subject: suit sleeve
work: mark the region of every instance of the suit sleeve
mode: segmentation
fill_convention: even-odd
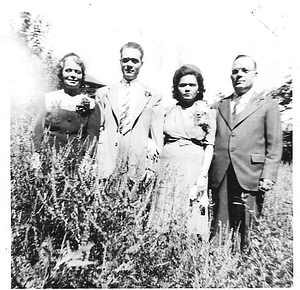
[[[161,95],[157,93],[154,97],[154,103],[152,111],[151,128],[150,127],[151,133],[151,137],[159,148],[159,152],[162,152],[163,142],[163,134],[164,114],[164,109]]]
[[[282,128],[280,115],[279,108],[278,104],[276,100],[272,100],[269,108],[266,115],[265,122],[265,128],[266,150],[266,157],[265,162],[262,173],[261,178],[265,178],[274,181],[276,180],[277,171],[281,160],[282,154],[282,148],[283,144],[282,137]]]

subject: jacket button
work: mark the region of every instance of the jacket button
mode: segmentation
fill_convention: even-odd
[[[67,118],[67,121],[70,122],[71,122],[71,118]]]
[[[235,150],[232,148],[229,150],[232,152]]]
[[[232,133],[231,136],[234,137],[235,137],[235,133]]]

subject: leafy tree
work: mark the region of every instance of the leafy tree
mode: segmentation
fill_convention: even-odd
[[[293,93],[292,80],[291,76],[288,76],[286,81],[283,85],[276,89],[270,92],[270,95],[278,100],[280,108],[282,114],[286,114],[290,117],[286,120],[283,120],[284,129],[283,130],[283,153],[282,158],[283,162],[291,163],[293,158],[293,142],[292,115],[290,114],[292,106],[292,99]]]
[[[292,80],[291,76],[288,76],[286,81],[283,85],[278,88],[273,90],[270,94],[273,96],[271,97],[278,99],[279,103],[279,104],[281,107],[281,111],[285,111],[287,109],[291,109],[292,105],[292,99],[293,93]]]
[[[53,55],[53,51],[49,48],[47,44],[47,40],[51,27],[51,23],[47,20],[42,15],[38,15],[34,17],[30,12],[21,12],[20,15],[22,22],[21,26],[17,32],[20,37],[24,40],[31,52],[39,58],[42,62],[44,66],[48,80],[47,82],[50,86],[49,90],[57,88],[58,84],[57,71],[57,59]]]

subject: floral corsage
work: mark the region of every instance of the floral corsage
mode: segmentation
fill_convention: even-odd
[[[204,132],[208,133],[210,129],[210,113],[209,115],[210,109],[205,101],[196,101],[194,105],[193,116],[194,124],[199,127],[201,127]]]
[[[85,117],[89,115],[93,110],[95,106],[95,101],[92,99],[85,97],[84,96],[81,100],[81,103],[78,105],[76,105],[76,112],[83,117]]]

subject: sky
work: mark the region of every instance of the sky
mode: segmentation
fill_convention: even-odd
[[[258,63],[259,75],[257,82],[258,89],[269,89],[279,86],[284,83],[285,77],[291,73],[292,62],[291,23],[291,8],[288,1],[255,0],[249,1],[227,1],[217,0],[203,1],[199,0],[147,1],[138,0],[120,1],[113,0],[107,1],[91,1],[43,1],[37,2],[25,1],[8,9],[6,16],[12,22],[17,23],[20,11],[28,11],[35,15],[41,14],[51,25],[47,41],[48,48],[52,50],[55,56],[59,58],[65,54],[72,51],[80,55],[87,64],[87,72],[107,84],[117,82],[121,77],[119,59],[119,51],[121,46],[129,41],[135,41],[142,45],[145,52],[144,63],[139,77],[141,81],[162,93],[166,103],[171,97],[172,78],[176,69],[187,62],[198,66],[203,73],[207,99],[215,98],[217,93],[228,94],[232,92],[230,73],[233,59],[239,54],[250,54]],[[26,80],[22,88],[34,86],[34,81]]]

